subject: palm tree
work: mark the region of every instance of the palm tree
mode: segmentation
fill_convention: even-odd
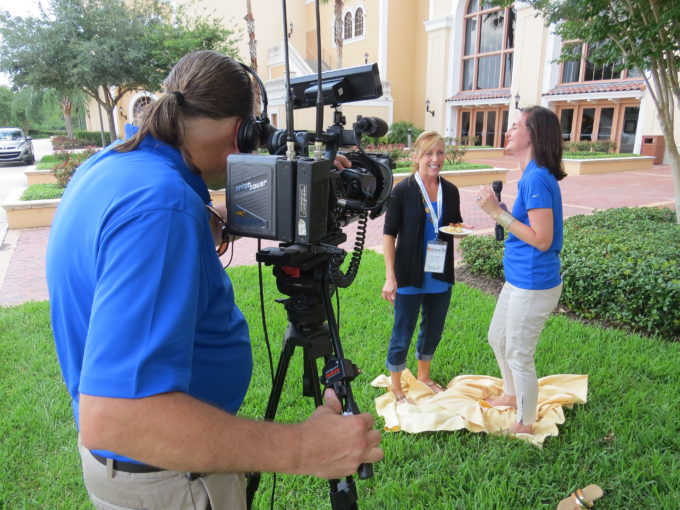
[[[252,12],[251,0],[247,0],[247,15],[243,18],[246,20],[249,39],[248,43],[250,56],[250,67],[255,71],[257,71],[257,50],[256,48],[257,42],[255,38],[254,19]]]
[[[342,13],[344,5],[343,0],[334,0],[334,13],[335,17],[334,26],[334,41],[336,45],[337,63],[336,68],[342,68],[342,59],[343,37],[343,24]],[[327,4],[329,0],[322,0],[323,4]]]

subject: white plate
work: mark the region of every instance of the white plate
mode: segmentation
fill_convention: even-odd
[[[473,231],[474,230],[462,228],[462,232],[454,232],[451,230],[455,227],[448,226],[443,226],[439,228],[440,232],[442,232],[446,234],[452,235],[455,237],[464,237],[472,233]]]

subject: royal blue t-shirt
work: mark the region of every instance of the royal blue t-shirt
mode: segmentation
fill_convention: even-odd
[[[561,192],[557,181],[547,168],[539,167],[533,160],[526,167],[518,184],[518,195],[513,206],[512,214],[516,220],[529,225],[528,211],[532,209],[548,208],[553,210],[553,240],[549,249],[543,252],[528,244],[510,233],[505,241],[504,262],[505,280],[515,286],[523,289],[538,290],[549,289],[561,284],[560,265],[560,254],[563,244],[563,216]]]
[[[234,301],[233,288],[216,254],[205,205],[211,199],[203,180],[188,168],[178,150],[148,136],[136,150],[124,154],[108,147],[80,166],[65,192],[52,225],[47,253],[47,276],[56,349],[66,386],[72,398],[75,420],[79,421],[79,393],[104,397],[137,398],[168,392],[183,392],[226,411],[236,414],[246,393],[252,370],[252,356],[247,323]],[[122,460],[131,460],[105,451],[99,453]]]

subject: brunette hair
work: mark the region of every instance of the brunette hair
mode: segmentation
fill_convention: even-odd
[[[444,138],[436,131],[431,130],[429,131],[423,131],[417,138],[412,149],[414,157],[419,157],[426,151],[430,149],[438,143],[445,144]],[[411,173],[414,174],[418,171],[418,163],[414,160],[414,166]]]
[[[534,159],[539,166],[547,168],[558,181],[563,179],[567,175],[563,167],[562,160],[563,146],[560,123],[556,114],[552,111],[544,107],[538,106],[531,106],[523,109],[522,114],[526,114],[525,122],[528,129],[533,150]]]
[[[182,150],[184,136],[184,118],[206,117],[213,119],[223,119],[231,117],[244,118],[253,114],[255,96],[252,81],[242,65],[232,58],[213,51],[206,50],[189,53],[179,60],[163,83],[164,93],[158,100],[148,105],[141,119],[139,129],[132,137],[114,148],[121,152],[127,152],[135,149],[148,134],[161,141],[180,149],[188,163],[191,157]]]

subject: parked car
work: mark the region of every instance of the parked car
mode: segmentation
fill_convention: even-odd
[[[0,128],[0,162],[21,162],[28,165],[34,164],[35,160],[32,142],[32,138],[25,135],[22,129],[16,128]]]

